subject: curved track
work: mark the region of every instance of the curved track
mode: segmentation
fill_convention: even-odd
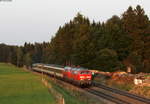
[[[101,88],[108,91],[118,94],[129,97],[130,98],[134,99],[138,101],[140,101],[147,104],[150,104],[150,99],[139,96],[134,94],[128,93],[128,92],[117,89],[109,87],[99,83],[94,82],[94,86],[95,86],[99,88]]]
[[[100,91],[88,88],[84,89],[88,92],[93,94],[99,97],[101,97],[115,103],[120,104],[131,104],[127,102],[118,98],[105,93],[101,92]]]

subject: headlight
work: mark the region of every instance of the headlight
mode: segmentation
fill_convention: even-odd
[[[81,79],[85,77],[84,76],[80,76]]]
[[[87,76],[86,78],[91,78],[91,76]]]

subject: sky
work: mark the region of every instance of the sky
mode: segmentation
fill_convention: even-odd
[[[34,43],[35,42],[41,42],[46,41],[46,42],[50,41],[51,37],[54,36],[60,26],[62,26],[66,23],[68,22],[75,17],[78,12],[79,12],[90,19],[92,22],[92,20],[99,21],[105,21],[115,15],[121,16],[122,13],[126,11],[129,6],[131,6],[135,7],[139,4],[145,10],[146,14],[150,17],[150,5],[149,7],[150,1],[148,0],[0,0],[0,43],[4,43],[10,45],[22,45],[26,42]]]

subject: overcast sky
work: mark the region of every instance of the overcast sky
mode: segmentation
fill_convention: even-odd
[[[105,21],[111,17],[112,15],[116,15],[121,16],[122,13],[127,10],[127,9],[130,5],[134,7],[139,4],[143,7],[147,15],[150,17],[150,1],[148,0],[13,0],[10,2],[4,0],[0,1],[0,43],[3,43],[11,45],[22,45],[26,42],[30,42],[32,43],[37,42],[50,41],[52,35],[53,37],[61,24],[61,26],[63,25],[71,19],[79,12],[90,19],[90,20],[101,21]]]

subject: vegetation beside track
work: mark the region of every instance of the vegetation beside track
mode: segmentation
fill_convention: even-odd
[[[99,75],[95,77],[94,80],[95,81],[101,83],[105,85],[107,85],[111,87],[126,91],[127,91],[134,94],[140,95],[145,97],[150,98],[150,87],[142,86],[134,85],[134,84],[129,82],[127,83],[128,82],[118,81],[114,80],[110,77],[102,75]]]
[[[87,92],[85,92],[79,88],[66,83],[55,80],[53,78],[51,79],[49,78],[47,79],[49,83],[50,83],[53,88],[53,89],[62,94],[63,97],[65,101],[65,104],[104,104],[103,102],[98,99],[94,98],[92,95],[87,94]],[[90,97],[92,96],[92,98]]]
[[[150,87],[142,86],[135,86],[131,89],[133,90],[130,90],[130,92],[135,94],[140,95],[145,97],[150,98]]]
[[[51,85],[52,85],[53,89],[60,93],[61,93],[64,98],[65,102],[65,104],[87,104],[87,103],[80,99],[75,95],[77,93],[75,92],[71,92],[71,91],[66,89],[58,84],[51,80],[48,80]]]
[[[108,80],[106,83],[108,86],[120,89],[121,90],[128,91],[132,90],[132,89],[134,85],[129,83],[128,84],[126,83],[119,83],[113,80]]]
[[[47,88],[41,83],[41,78],[38,76],[34,75],[29,72],[23,71],[23,69],[18,68],[12,65],[1,63],[0,64],[0,104],[55,104],[55,100],[52,94],[49,93]]]
[[[134,85],[131,83],[127,83],[121,82],[123,83],[119,82],[118,82],[114,80],[110,78],[112,77],[105,76],[103,75],[99,75],[95,77],[94,80],[95,81],[109,86],[112,87],[122,90],[127,91],[133,90],[132,89]]]

